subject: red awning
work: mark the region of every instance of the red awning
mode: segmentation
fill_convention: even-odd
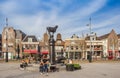
[[[41,54],[48,54],[50,52],[46,51],[42,51]]]
[[[108,50],[108,52],[118,52],[118,50],[113,50],[115,51],[111,50]]]
[[[39,52],[36,50],[24,50],[25,53],[35,53],[35,54]]]

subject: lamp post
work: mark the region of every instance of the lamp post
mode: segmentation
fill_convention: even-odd
[[[5,57],[5,62],[8,62],[8,29],[5,31],[6,35],[6,57],[5,55],[6,59]]]
[[[63,48],[61,48],[61,57],[63,57]]]
[[[25,46],[24,48],[22,44],[22,59],[24,59],[24,52]]]
[[[86,25],[90,27],[89,28],[90,33],[89,31],[90,35],[90,47],[89,58],[88,59],[91,64],[92,60],[92,45],[91,34],[92,34],[91,29],[91,18],[89,19],[90,23]]]
[[[40,61],[41,57],[40,49],[40,45],[38,45],[38,61]]]
[[[17,48],[18,55],[17,58],[18,60],[20,58],[19,53],[20,55],[20,48],[18,43]]]
[[[47,27],[47,28],[49,35],[49,41],[50,51],[49,56],[50,54],[50,62],[51,64],[55,64],[55,46],[54,33],[55,33],[57,28],[58,28],[57,24],[55,27]]]

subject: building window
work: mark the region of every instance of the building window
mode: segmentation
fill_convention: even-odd
[[[16,39],[16,43],[19,43],[20,41],[20,39]]]
[[[76,50],[78,50],[78,46],[76,46]]]
[[[29,45],[26,45],[26,49],[29,49]]]
[[[31,48],[32,49],[34,49],[34,45],[32,43]]]
[[[23,48],[26,48],[25,44],[24,43]]]
[[[110,45],[110,49],[113,49],[113,45]]]
[[[69,50],[69,46],[68,47],[67,45],[66,50]]]
[[[93,41],[94,39],[94,37],[90,37],[90,40]]]
[[[32,38],[28,38],[28,42],[32,42]]]
[[[97,52],[97,56],[100,56],[100,52]]]
[[[73,50],[73,46],[71,46],[71,50]]]

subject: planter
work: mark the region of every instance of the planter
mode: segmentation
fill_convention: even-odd
[[[74,69],[81,69],[81,66],[78,64],[72,64],[74,65]]]
[[[66,64],[66,70],[69,71],[73,71],[79,69],[81,69],[81,66],[78,64]]]
[[[74,71],[74,65],[72,64],[67,64],[66,66],[66,70],[69,71]]]

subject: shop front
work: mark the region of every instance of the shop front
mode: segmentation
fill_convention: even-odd
[[[25,49],[23,53],[23,58],[32,57],[36,59],[38,56],[38,51],[36,50],[27,50]]]
[[[108,50],[108,59],[118,58],[117,57],[117,55],[120,53],[116,50]]]
[[[82,52],[65,52],[65,56],[68,58],[73,59],[81,59],[82,57]]]
[[[3,56],[4,54],[4,59],[6,59],[8,57],[9,60],[13,59],[13,53],[11,52],[4,52]],[[7,56],[7,57],[6,58],[6,56]]]

